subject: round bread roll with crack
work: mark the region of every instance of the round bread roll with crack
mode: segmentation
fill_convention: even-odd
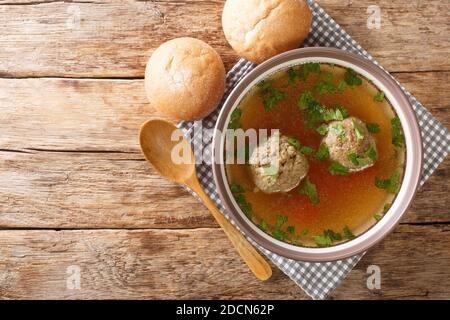
[[[260,63],[280,53],[297,48],[309,34],[312,19],[310,9],[305,0],[227,0],[224,7],[222,18],[223,30],[228,41],[237,54],[255,63]]]
[[[145,89],[151,105],[157,110],[176,120],[188,121],[201,119],[214,110],[223,96],[225,88],[225,68],[219,55],[211,46],[200,40],[186,37],[171,40],[163,44],[154,51],[147,64],[145,74]]]

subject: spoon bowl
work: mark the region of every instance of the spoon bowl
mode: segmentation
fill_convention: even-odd
[[[156,119],[146,122],[142,127],[140,133],[140,144],[142,151],[148,162],[150,162],[157,171],[161,175],[172,181],[185,184],[190,177],[195,173],[195,158],[190,145],[186,139],[184,139],[182,133],[172,124],[164,120]],[[173,161],[174,157],[186,160],[181,162]],[[175,154],[176,149],[189,154]]]

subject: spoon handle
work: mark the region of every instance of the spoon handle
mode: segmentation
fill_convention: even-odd
[[[270,278],[272,274],[272,270],[270,266],[266,261],[249,242],[242,234],[242,233],[231,224],[217,208],[208,195],[204,191],[196,178],[196,181],[190,184],[190,186],[202,200],[206,206],[210,211],[233,245],[241,257],[256,277],[261,280],[266,280]]]

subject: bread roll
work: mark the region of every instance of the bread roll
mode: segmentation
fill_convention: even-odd
[[[152,106],[175,120],[197,120],[203,118],[216,108],[224,93],[225,85],[225,68],[219,55],[212,47],[200,40],[192,38],[178,38],[166,42],[156,49],[148,61],[145,73],[145,87],[148,98]]]
[[[311,20],[311,13],[308,4],[303,0],[227,0],[224,7],[222,18],[223,30],[228,41],[237,54],[255,63],[260,63],[280,53],[297,48],[307,36],[310,30]]]

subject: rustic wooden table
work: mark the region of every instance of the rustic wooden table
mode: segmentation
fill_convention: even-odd
[[[145,162],[136,143],[139,125],[156,114],[148,105],[143,86],[144,67],[151,52],[164,41],[179,36],[193,36],[207,41],[219,51],[228,70],[238,59],[224,39],[220,19],[223,1],[106,1],[66,3],[62,1],[0,0],[0,298],[246,298],[305,299],[306,295],[280,271],[274,268],[274,278],[261,283],[251,275],[206,209],[181,188],[159,177]],[[368,0],[350,1],[318,0],[323,7],[442,122],[449,128],[450,43],[449,38],[450,2],[442,0],[389,0],[377,1],[382,13],[381,29],[367,29],[367,7],[375,2]],[[447,159],[417,195],[413,205],[394,232],[366,255],[358,266],[332,294],[330,298],[450,298],[450,209],[448,183],[450,163]],[[366,284],[368,265],[378,265],[381,269],[381,290],[368,290]]]

